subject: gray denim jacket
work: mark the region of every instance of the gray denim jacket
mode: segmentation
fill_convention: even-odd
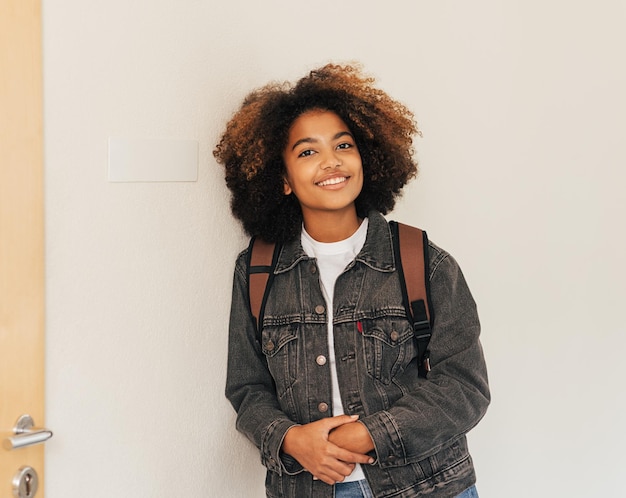
[[[431,297],[434,319],[430,349],[431,371],[426,380],[418,376],[412,327],[405,314],[398,275],[394,266],[391,234],[386,219],[379,213],[371,211],[366,241],[358,256],[337,279],[335,291],[334,340],[338,379],[345,413],[359,415],[374,441],[374,464],[362,466],[375,497],[454,497],[476,481],[465,435],[484,415],[490,400],[486,368],[479,339],[480,328],[475,304],[459,267],[450,255],[431,243],[429,247]],[[289,427],[332,416],[330,370],[327,362],[315,360],[328,357],[325,301],[320,288],[315,260],[307,256],[298,240],[284,245],[276,267],[274,280],[265,310],[262,338],[259,344],[248,304],[245,250],[238,256],[235,269],[230,324],[226,395],[237,412],[237,429],[246,435],[260,450],[262,463],[267,467],[266,488],[268,497],[333,497],[333,487],[312,478],[294,459],[279,450]]]

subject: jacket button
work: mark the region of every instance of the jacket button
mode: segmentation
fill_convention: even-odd
[[[316,265],[312,263],[310,266],[310,270],[311,274],[315,274],[317,271]]]
[[[275,345],[274,344],[271,340],[266,343],[266,348],[269,352],[270,351],[274,350]]]
[[[316,363],[320,366],[322,366],[326,364],[327,360],[325,356],[323,355],[319,355],[316,359]]]
[[[388,456],[388,461],[390,462],[394,462],[396,460],[396,456],[392,454]]]
[[[327,403],[323,402],[321,402],[320,404],[319,402],[318,408],[319,412],[324,413],[328,411],[329,407]]]
[[[315,308],[315,312],[318,314],[323,314],[325,311],[325,307],[322,305],[317,305]]]
[[[399,337],[399,333],[395,330],[393,330],[390,335],[391,340],[395,342],[396,341],[397,341]]]

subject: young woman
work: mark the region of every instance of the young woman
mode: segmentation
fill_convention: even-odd
[[[475,497],[475,475],[465,435],[483,417],[490,400],[475,303],[455,259],[436,245],[429,243],[429,282],[433,314],[430,358],[432,369],[426,378],[419,376],[413,330],[403,306],[400,276],[395,266],[389,225],[383,216],[391,210],[403,186],[418,172],[413,156],[412,137],[418,132],[411,111],[373,86],[373,79],[363,76],[358,67],[329,65],[312,72],[294,84],[271,84],[249,94],[231,120],[213,154],[225,168],[226,183],[232,194],[232,210],[248,234],[281,245],[260,333],[250,311],[247,276],[247,250],[239,255],[235,268],[231,310],[226,394],[237,412],[237,426],[260,450],[262,463],[267,467],[266,489],[268,497]]]

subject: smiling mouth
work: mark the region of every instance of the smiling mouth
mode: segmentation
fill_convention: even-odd
[[[348,178],[343,176],[341,177],[335,177],[316,183],[316,185],[322,187],[327,186],[334,185],[345,182],[349,179]]]

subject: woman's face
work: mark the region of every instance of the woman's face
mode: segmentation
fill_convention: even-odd
[[[286,195],[293,193],[300,203],[304,219],[320,213],[337,212],[354,209],[354,202],[361,191],[363,184],[363,172],[360,154],[353,136],[347,126],[339,116],[332,111],[318,110],[310,110],[299,116],[293,123],[289,132],[287,145],[282,153],[286,169],[284,191]]]

